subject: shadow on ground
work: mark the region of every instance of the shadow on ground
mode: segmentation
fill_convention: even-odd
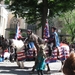
[[[22,69],[17,66],[0,66],[0,75],[2,74],[3,75],[3,74],[6,75],[37,75],[37,71],[36,71],[33,73],[31,73],[31,71],[32,67],[26,67],[23,69]],[[58,70],[51,70],[51,74],[49,73],[46,72],[48,71],[44,71],[44,75],[51,75],[53,73],[58,73]]]

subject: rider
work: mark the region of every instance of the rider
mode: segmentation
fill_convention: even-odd
[[[56,31],[56,28],[54,27],[51,28],[52,34],[51,32],[49,39],[48,37],[48,42],[49,52],[49,56],[51,56],[52,52],[53,49],[56,48],[58,49],[59,45],[59,39],[58,35]]]
[[[60,44],[59,41],[59,37],[56,31],[56,28],[54,27],[52,27],[52,33],[54,36],[54,40],[53,49],[56,48],[57,50],[58,55],[59,55],[59,53],[58,48]],[[58,58],[58,56],[56,57]]]
[[[52,54],[53,46],[55,45],[55,41],[54,34],[50,34],[50,37],[47,38],[47,40],[49,51],[49,56],[53,55]]]
[[[32,43],[32,41],[37,49],[37,53],[39,50],[39,44],[42,44],[44,41],[40,38],[38,37],[40,36],[38,36],[32,32],[33,31],[28,29],[27,32],[27,39],[26,40],[28,43]]]
[[[37,54],[38,53],[40,48],[39,49],[39,44],[41,44],[45,42],[44,40],[43,40],[38,36],[31,31],[33,30],[27,30],[27,40],[25,41],[29,42],[27,43],[34,42],[34,44],[37,50]],[[35,59],[35,64],[32,70],[33,71],[34,71],[36,64],[37,63]]]
[[[52,32],[54,36],[55,42],[56,43],[52,46],[58,48],[60,44],[59,41],[59,37],[56,31],[56,28],[54,27],[52,27]]]

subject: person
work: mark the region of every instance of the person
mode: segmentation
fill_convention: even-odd
[[[59,37],[56,31],[56,28],[54,27],[52,27],[52,34],[54,35],[55,41],[53,47],[54,47],[58,48],[60,44],[59,41]]]
[[[52,52],[53,49],[54,51],[54,48],[57,48],[57,50],[60,44],[59,41],[59,37],[56,31],[56,28],[54,27],[51,28],[51,33],[49,38],[48,39],[48,44],[49,52],[49,56],[51,56]]]
[[[49,56],[52,56],[52,50],[57,49],[57,57],[58,59],[59,52],[58,48],[60,44],[59,41],[59,37],[56,31],[56,27],[51,27],[51,33],[49,38],[47,38],[48,42],[47,40],[49,51]],[[50,73],[50,69],[48,64],[47,63],[48,71],[46,72]]]
[[[19,34],[17,38],[18,40],[22,40],[24,37],[22,35],[22,30],[19,30],[20,33]]]
[[[33,42],[37,50],[37,54],[38,54],[40,47],[39,49],[39,45],[45,43],[45,41],[38,36],[31,31],[33,30],[28,29],[27,32],[27,40],[26,38],[25,43],[26,43],[30,44],[28,43]],[[36,70],[35,69],[36,63],[37,65],[36,59],[35,61],[35,65],[33,67],[32,71]]]
[[[63,73],[66,75],[75,75],[75,53],[71,53],[70,55],[65,61],[63,68]]]
[[[10,52],[9,54],[8,49],[7,47],[4,51],[4,60],[8,60],[7,59],[9,60],[10,56]]]
[[[37,36],[32,32],[33,31],[28,29],[27,32],[27,38],[25,43],[29,43],[27,44],[31,45],[29,44],[33,42],[37,49],[38,51],[39,49],[39,45],[38,40],[38,36]]]
[[[40,45],[40,49],[38,53],[37,58],[36,57],[37,63],[36,68],[38,75],[43,75],[43,71],[45,68],[46,63],[45,62],[45,58],[46,56],[44,52],[44,47],[43,46],[45,45]]]
[[[49,56],[53,55],[52,54],[53,46],[55,43],[55,41],[54,34],[51,34],[50,37],[47,38],[48,41],[47,42],[49,50]]]
[[[10,60],[11,62],[16,61],[17,57],[17,51],[16,53],[17,50],[16,45],[14,49],[13,46],[10,46]]]
[[[14,52],[14,61],[16,61],[17,57],[17,49],[15,45]]]
[[[56,31],[56,27],[52,27],[52,33],[54,36],[54,40],[53,49],[55,49],[56,47],[57,51],[57,58],[59,59],[58,55],[59,57],[59,49],[58,48],[60,45],[58,33]]]

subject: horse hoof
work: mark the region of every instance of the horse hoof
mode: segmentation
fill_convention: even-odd
[[[47,71],[47,74],[51,74],[51,72],[49,71]]]
[[[62,70],[59,70],[59,72],[62,72]]]
[[[35,71],[31,71],[30,74],[33,74],[34,72]]]

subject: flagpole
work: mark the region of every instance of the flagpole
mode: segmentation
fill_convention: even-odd
[[[50,9],[48,9],[47,18],[49,15]]]
[[[17,13],[16,15],[17,19],[16,31],[16,35],[15,38],[17,41],[18,31],[18,27],[19,19],[18,21],[19,17]]]

